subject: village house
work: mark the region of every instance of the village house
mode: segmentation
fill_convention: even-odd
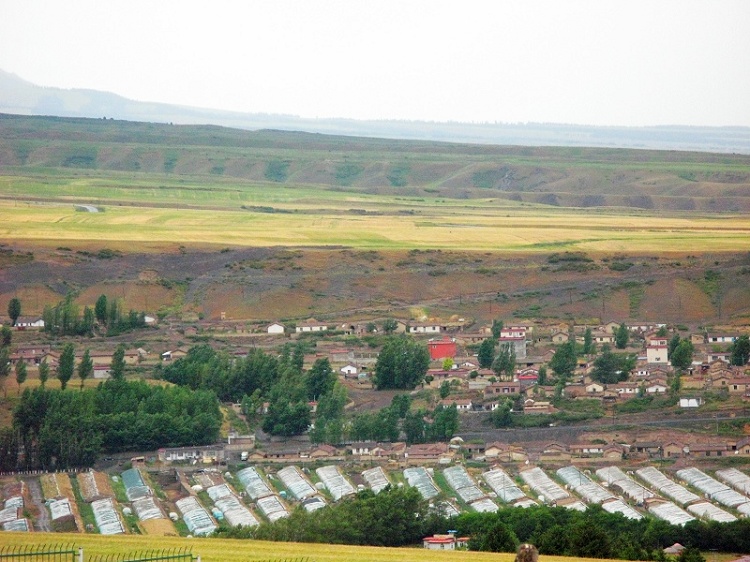
[[[730,344],[735,342],[738,336],[735,334],[708,334],[706,339],[709,344],[715,343],[719,343]]]
[[[306,333],[328,331],[328,325],[324,323],[319,322],[314,319],[309,320],[304,322],[298,323],[295,327],[295,333]]]
[[[613,344],[615,341],[615,337],[613,333],[609,333],[596,330],[598,331],[592,331],[592,341],[599,344]]]
[[[521,447],[505,443],[497,442],[493,442],[485,447],[484,455],[486,460],[491,460],[496,459],[502,462],[526,462],[528,459],[528,453]]]
[[[666,344],[662,345],[658,344],[649,344],[646,349],[646,359],[649,364],[668,364],[668,347]]]
[[[682,408],[696,408],[700,407],[703,403],[703,399],[700,397],[685,397],[679,399],[679,406]]]
[[[457,410],[467,412],[473,409],[474,405],[471,399],[447,398],[440,401],[438,405],[442,406],[445,408],[455,405]]]
[[[560,461],[569,461],[572,457],[568,447],[564,444],[553,442],[544,446],[544,447],[539,456],[539,462]]]
[[[527,415],[550,414],[556,411],[550,402],[546,401],[537,401],[531,398],[527,398],[523,404],[523,413]]]
[[[285,332],[285,325],[275,322],[267,326],[266,331],[269,335],[283,335]]]
[[[31,317],[25,316],[21,316],[16,320],[15,327],[16,329],[21,331],[29,329],[42,329],[45,327],[45,323],[42,318],[37,316]]]
[[[512,382],[495,382],[490,384],[485,387],[483,392],[485,399],[499,395],[509,395],[520,394],[521,390],[521,385],[517,380]]]
[[[50,346],[46,345],[35,345],[33,346],[20,346],[16,348],[16,351],[10,354],[10,361],[11,365],[14,365],[22,359],[27,364],[31,364],[36,365],[40,364],[45,355],[50,352]]]
[[[665,394],[668,390],[668,388],[665,384],[657,382],[646,384],[645,391],[647,395],[661,394]]]
[[[720,457],[725,455],[728,450],[728,446],[724,443],[698,443],[689,445],[689,455],[693,457]]]
[[[440,333],[446,329],[439,323],[411,323],[408,327],[408,333],[417,334],[433,334]]]
[[[665,458],[681,458],[685,456],[689,452],[689,448],[683,443],[676,441],[667,441],[662,445],[663,454]]]
[[[220,463],[225,460],[225,453],[223,445],[210,445],[208,446],[182,447],[176,448],[160,448],[158,451],[158,460],[161,462],[187,462],[209,464]]]
[[[706,340],[706,338],[705,334],[701,333],[693,333],[690,337],[690,341],[695,345],[701,345],[705,344]]]
[[[560,344],[567,343],[569,339],[568,333],[566,332],[559,332],[552,335],[551,340],[553,344]]]
[[[457,353],[457,348],[455,339],[445,336],[441,339],[430,339],[428,342],[428,348],[431,360],[442,360],[448,358],[455,358]]]
[[[421,464],[439,463],[443,464],[451,461],[454,454],[447,443],[427,443],[425,444],[416,444],[408,447],[404,455],[406,461],[410,464],[416,465]]]
[[[432,550],[454,550],[458,548],[467,547],[469,539],[468,537],[462,537],[458,538],[451,534],[446,534],[444,535],[434,535],[431,537],[425,537],[423,540],[423,547]]]

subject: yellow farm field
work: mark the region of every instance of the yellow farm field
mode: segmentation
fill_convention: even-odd
[[[479,215],[474,210],[430,208],[413,215],[387,215],[355,216],[334,210],[311,213],[280,214],[237,211],[109,207],[105,213],[82,213],[66,205],[10,204],[0,203],[0,238],[4,240],[32,241],[72,246],[97,244],[115,249],[142,250],[155,247],[154,243],[196,245],[251,246],[343,246],[374,249],[466,249],[517,252],[568,250],[635,253],[642,252],[728,252],[750,247],[750,216],[664,216],[576,210],[549,210],[538,208],[488,210]]]
[[[513,562],[515,555],[508,553],[485,553],[461,551],[444,552],[415,548],[394,548],[360,547],[337,545],[285,543],[246,540],[182,538],[178,537],[151,537],[140,535],[109,537],[81,534],[3,533],[3,545],[7,547],[52,544],[63,544],[83,547],[86,558],[167,549],[190,549],[194,555],[200,555],[202,562],[236,562],[305,559],[311,562],[432,562],[436,561],[487,562]],[[588,559],[545,556],[545,562],[584,562]]]

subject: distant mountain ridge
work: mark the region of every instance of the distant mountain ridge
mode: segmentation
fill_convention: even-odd
[[[503,145],[597,147],[675,150],[750,154],[750,127],[699,127],[677,126],[628,127],[603,127],[541,123],[517,124],[504,124],[378,120],[374,121],[347,119],[311,119],[288,115],[236,112],[131,100],[113,93],[84,89],[66,89],[38,86],[13,74],[0,70],[0,113],[27,115],[48,115],[66,117],[112,118],[121,120],[183,124],[210,124],[252,130],[271,129],[351,136]]]

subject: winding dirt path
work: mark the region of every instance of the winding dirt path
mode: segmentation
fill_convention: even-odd
[[[51,532],[50,518],[45,505],[41,487],[38,478],[26,478],[24,481],[28,487],[30,494],[35,506],[35,511],[37,515],[34,522],[34,527],[36,531],[43,532]]]

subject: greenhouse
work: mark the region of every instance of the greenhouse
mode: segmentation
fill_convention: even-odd
[[[670,524],[684,526],[687,522],[695,520],[695,518],[672,502],[654,502],[648,506],[648,511],[656,517],[666,521]]]
[[[688,468],[676,471],[676,475],[709,496],[712,499],[728,507],[737,508],[742,505],[750,502],[748,498],[724,484],[713,478],[696,468]]]
[[[337,501],[344,497],[355,493],[355,489],[351,483],[343,476],[337,466],[330,465],[316,469],[316,473],[330,493],[335,501]]]
[[[555,482],[539,467],[520,472],[521,477],[539,496],[542,502],[548,504],[570,498],[570,494]]]
[[[688,506],[687,509],[690,513],[700,518],[712,521],[721,522],[732,522],[738,520],[735,516],[714,505],[707,501],[702,501]]]
[[[14,496],[9,498],[5,501],[4,508],[19,508],[23,509],[24,505],[24,501],[22,496]]]
[[[574,466],[569,466],[557,469],[557,475],[571,488],[589,504],[600,504],[605,501],[609,500],[616,499],[613,494],[598,484],[592,481],[589,477]]]
[[[267,496],[275,494],[269,487],[254,467],[250,467],[242,470],[237,473],[237,477],[241,483],[249,497],[254,500]]]
[[[67,498],[51,501],[49,505],[52,520],[60,519],[72,515],[72,510],[70,502]]]
[[[376,467],[363,471],[362,475],[367,484],[372,491],[377,494],[391,484],[387,476],[381,467]]]
[[[621,499],[615,499],[611,501],[606,501],[601,504],[602,508],[609,513],[620,513],[625,517],[632,520],[639,520],[643,518],[641,514],[627,504]]]
[[[433,498],[439,494],[439,491],[433,482],[432,478],[425,468],[421,467],[412,467],[404,469],[403,473],[409,485],[416,488],[425,500]]]
[[[196,535],[207,535],[213,532],[217,527],[206,510],[200,504],[194,496],[189,496],[176,501],[175,504],[181,513],[190,533]]]
[[[717,478],[731,487],[747,496],[750,491],[750,477],[736,468],[725,469],[717,470],[716,473]]]
[[[469,506],[475,511],[482,513],[493,513],[499,510],[498,506],[493,501],[488,498],[486,498],[470,503]]]
[[[444,470],[443,474],[450,487],[459,495],[464,502],[470,504],[485,497],[485,495],[479,488],[463,466],[454,466]],[[493,505],[495,503],[488,500]],[[495,504],[495,511],[497,507]]]
[[[644,467],[636,471],[637,476],[654,488],[661,494],[667,496],[683,506],[701,499],[699,496],[691,492],[684,487],[668,478],[662,473],[654,467]]]
[[[261,513],[272,522],[290,515],[279,499],[275,495],[270,496],[266,496],[257,500],[256,504]]]
[[[598,478],[612,487],[620,490],[622,494],[642,505],[646,500],[655,497],[654,493],[637,482],[619,468],[614,466],[611,466],[596,470],[596,474]]]
[[[125,488],[128,499],[131,502],[136,499],[152,495],[151,489],[145,484],[140,473],[136,467],[123,472],[121,476],[122,482]]]
[[[278,471],[277,475],[284,485],[298,501],[317,494],[317,491],[299,471],[298,467],[292,466],[288,466]]]
[[[2,527],[4,531],[19,532],[28,532],[31,530],[27,519],[23,518],[21,519],[17,519],[3,523]]]
[[[321,496],[315,496],[302,501],[301,504],[304,509],[309,512],[313,512],[326,506],[327,505],[325,501]]]
[[[121,534],[125,532],[124,527],[111,498],[103,498],[105,499],[96,500],[90,503],[96,523],[102,535],[110,535]]]
[[[163,513],[153,497],[144,497],[133,501],[132,506],[139,520],[144,521],[154,519],[161,519],[165,518]]]
[[[245,526],[252,527],[256,526],[260,523],[251,512],[234,494],[219,498],[214,501],[215,505],[221,512],[228,523],[232,526]]]
[[[525,497],[524,493],[510,477],[506,472],[501,469],[493,469],[482,474],[483,478],[501,501],[505,503],[512,503]]]

